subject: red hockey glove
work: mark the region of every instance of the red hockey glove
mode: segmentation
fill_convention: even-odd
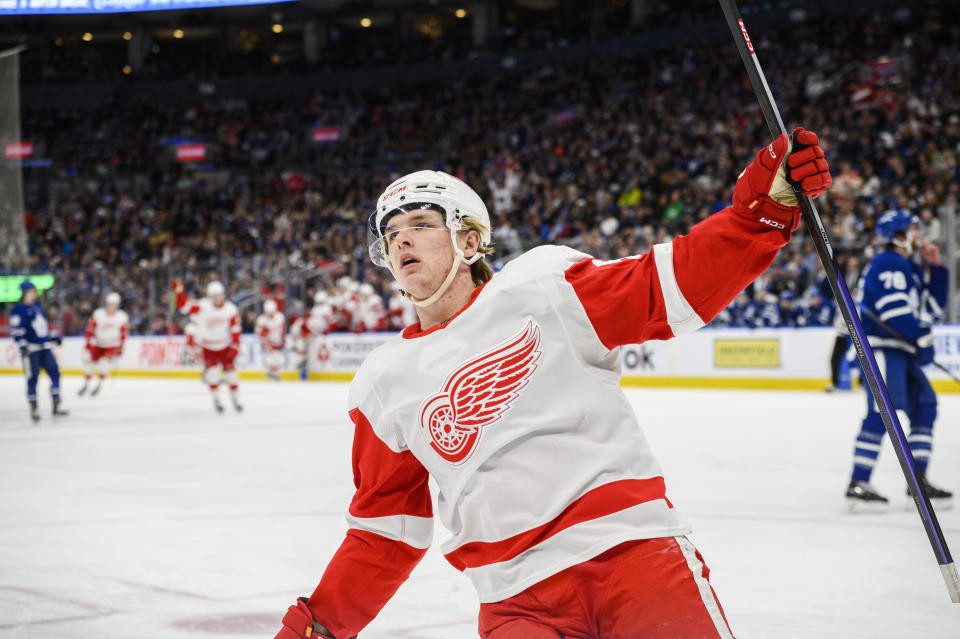
[[[816,198],[823,194],[832,184],[832,178],[829,171],[829,166],[816,134],[801,127],[797,127],[792,133],[792,148],[787,161],[787,180],[807,197]]]
[[[300,597],[295,606],[290,606],[282,621],[283,626],[274,639],[317,639],[322,638],[335,639],[332,633],[319,623],[314,620],[312,613],[308,607],[306,597]]]
[[[743,214],[756,214],[765,202],[759,221],[774,228],[794,230],[799,222],[797,196],[794,185],[802,188],[805,195],[816,197],[823,193],[832,181],[828,166],[816,134],[798,127],[793,133],[794,151],[790,153],[790,143],[787,135],[783,134],[766,147],[758,152],[756,158],[743,172],[735,185],[733,197],[734,209]]]

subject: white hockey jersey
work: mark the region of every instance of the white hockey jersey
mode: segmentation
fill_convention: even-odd
[[[258,316],[256,320],[256,332],[259,337],[264,340],[272,347],[278,349],[283,348],[285,341],[285,337],[286,319],[283,313],[277,311],[272,314],[263,313]]]
[[[407,299],[401,292],[396,292],[389,298],[389,314],[391,327],[397,329],[401,329],[411,325],[417,322],[416,308],[414,304]]]
[[[767,267],[790,236],[791,222],[777,229],[758,223],[759,215],[776,215],[795,222],[799,211],[765,202],[748,216],[727,208],[695,226],[691,234],[654,247],[648,254],[603,262],[566,247],[543,246],[520,256],[473,293],[470,303],[446,323],[423,331],[416,323],[369,355],[355,377],[349,392],[349,413],[355,427],[353,461],[355,492],[348,514],[350,531],[309,600],[318,620],[338,636],[354,636],[372,619],[404,580],[433,540],[433,514],[428,478],[436,480],[438,517],[452,535],[441,547],[447,560],[471,579],[483,603],[503,600],[562,570],[592,558],[625,541],[685,534],[690,528],[668,500],[661,470],[619,385],[619,346],[674,337],[701,328]]]
[[[240,327],[238,308],[231,302],[226,300],[222,305],[217,306],[208,298],[203,298],[199,300],[189,300],[184,297],[178,304],[181,312],[189,314],[196,327],[195,334],[195,341],[198,346],[205,349],[217,351],[225,349],[232,345],[239,345]]]
[[[379,295],[375,295],[363,296],[360,301],[358,312],[354,319],[354,323],[353,330],[358,332],[371,331],[380,331],[388,329],[387,316],[382,299]]]
[[[326,334],[335,328],[336,322],[335,312],[332,306],[328,304],[316,304],[307,313],[304,326],[309,336],[317,336]]]
[[[101,348],[113,348],[120,347],[126,339],[129,321],[128,314],[124,311],[119,309],[111,314],[104,308],[100,307],[95,310],[88,323],[86,330],[86,336],[88,344]]]

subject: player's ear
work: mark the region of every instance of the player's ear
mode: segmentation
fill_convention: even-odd
[[[471,229],[461,233],[459,240],[461,249],[464,253],[464,257],[468,259],[474,256],[477,252],[479,248],[481,239],[480,234],[476,231]]]

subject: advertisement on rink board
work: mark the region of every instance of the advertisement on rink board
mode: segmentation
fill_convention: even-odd
[[[706,329],[669,341],[654,341],[620,348],[623,385],[659,387],[821,390],[829,383],[829,361],[836,333],[830,328],[801,329]],[[187,377],[200,374],[200,363],[192,360],[183,336],[130,336],[115,369],[118,375],[161,377]],[[308,378],[317,380],[348,381],[370,353],[392,337],[394,333],[334,333],[312,340],[306,351]],[[960,377],[960,325],[935,327],[936,360]],[[243,379],[265,379],[263,353],[257,335],[242,335],[237,367]],[[56,351],[61,369],[67,374],[81,374],[87,362],[83,337],[68,337]],[[12,340],[4,340],[0,349],[0,373],[22,374],[19,352]],[[928,367],[927,372],[938,392],[960,392],[960,386],[935,367]],[[284,379],[298,379],[297,357],[288,338],[282,369]],[[850,348],[848,354],[852,368],[856,368],[855,355]]]

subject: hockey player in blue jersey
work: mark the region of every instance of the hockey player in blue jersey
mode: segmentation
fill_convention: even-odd
[[[40,369],[44,369],[50,377],[53,413],[56,417],[68,414],[60,405],[60,375],[56,360],[52,351],[52,344],[60,342],[60,338],[51,336],[47,319],[37,298],[37,291],[34,285],[27,280],[21,284],[21,300],[14,307],[10,316],[11,335],[19,348],[27,381],[27,395],[30,406],[31,417],[35,423],[41,419],[37,406],[36,390]]]
[[[805,304],[801,305],[801,311],[797,318],[798,325],[806,327],[827,327],[832,326],[836,309],[830,300],[824,296],[820,290],[815,288],[811,291]]]
[[[863,325],[889,391],[891,400],[903,425],[910,424],[909,445],[929,497],[936,508],[949,508],[953,493],[931,485],[925,477],[932,450],[933,427],[937,414],[937,398],[922,368],[933,361],[934,354],[931,324],[941,318],[947,301],[947,269],[942,266],[939,252],[934,244],[919,245],[914,216],[903,210],[890,210],[877,220],[876,231],[885,247],[874,257],[861,277],[858,294],[863,316]],[[885,427],[869,390],[867,396],[868,409],[855,443],[853,472],[846,496],[850,511],[883,511],[889,502],[870,485],[870,478],[881,448]],[[916,248],[920,249],[922,265],[910,260]],[[897,332],[899,337],[884,328],[883,323]]]

